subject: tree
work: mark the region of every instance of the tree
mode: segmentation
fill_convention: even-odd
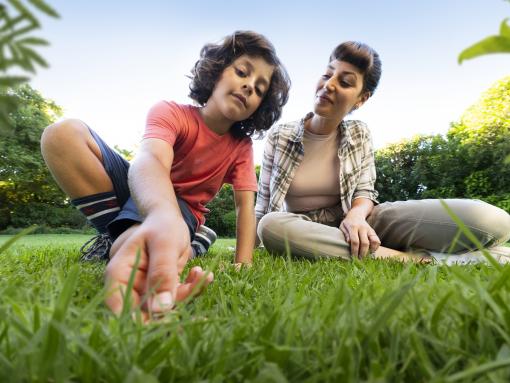
[[[18,106],[15,112],[11,113],[10,118],[12,122],[12,132],[0,140],[0,230],[10,225],[20,227],[35,223],[57,226],[68,225],[83,226],[85,222],[69,205],[69,200],[54,182],[40,154],[40,139],[43,129],[61,116],[61,109],[52,101],[44,99],[41,94],[33,89],[28,85],[23,85],[12,90],[12,96]]]
[[[418,135],[411,138],[388,146],[376,152],[376,163],[377,175],[376,188],[380,193],[380,201],[388,201],[444,197],[454,197],[457,193],[455,178],[457,175],[455,171],[458,160],[454,155],[450,143],[442,135]]]
[[[31,33],[42,26],[32,11],[19,0],[8,0],[8,5],[0,4],[0,135],[4,135],[9,131],[8,127],[12,126],[13,122],[9,119],[9,114],[16,109],[16,98],[12,92],[12,88],[29,80],[28,75],[11,75],[12,71],[30,74],[35,74],[37,66],[48,67],[47,63],[33,47],[49,45],[46,40],[32,36]],[[58,13],[42,0],[28,0],[29,3],[39,11],[51,17],[59,17]]]
[[[510,151],[510,76],[495,83],[489,90],[485,92],[477,103],[466,110],[458,122],[452,124],[446,136],[418,136],[386,147],[376,152],[376,166],[378,174],[376,188],[380,193],[381,202],[408,199],[461,197],[459,198],[478,198],[496,205],[510,212],[510,165],[503,160]]]
[[[510,212],[510,164],[504,160],[510,150],[510,75],[497,82],[487,91],[481,97],[479,101],[465,112],[458,123],[453,124],[448,133],[448,139],[457,143],[459,154],[463,159],[465,169],[467,173],[464,182],[466,196],[470,197],[487,199]]]

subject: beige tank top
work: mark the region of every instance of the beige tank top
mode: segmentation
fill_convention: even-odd
[[[304,131],[303,142],[305,155],[296,172],[285,199],[288,212],[303,212],[337,205],[340,201],[339,186],[339,175],[340,165],[338,155],[337,129],[329,135],[319,135],[311,133],[305,129]]]

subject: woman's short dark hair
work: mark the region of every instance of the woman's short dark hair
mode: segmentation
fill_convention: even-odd
[[[363,93],[368,92],[373,95],[381,77],[382,70],[382,66],[380,58],[377,52],[372,48],[364,43],[353,41],[348,41],[342,43],[335,48],[331,54],[329,60],[330,62],[335,60],[348,62],[358,68],[364,74]]]
[[[283,106],[287,103],[290,84],[290,79],[285,69],[276,54],[275,48],[263,35],[249,31],[237,31],[226,37],[219,44],[207,44],[201,49],[200,58],[195,64],[191,72],[190,92],[189,96],[201,106],[205,105],[225,68],[232,64],[237,58],[243,55],[262,58],[269,64],[274,66],[270,86],[260,105],[250,118],[235,123],[229,131],[235,137],[250,137],[256,132],[261,133],[269,128],[280,118]]]

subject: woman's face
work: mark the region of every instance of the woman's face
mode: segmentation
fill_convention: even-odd
[[[344,61],[335,60],[330,62],[317,84],[314,103],[314,112],[321,117],[338,120],[339,123],[354,107],[358,108],[365,102],[369,95],[366,93],[362,94],[363,84],[363,75],[358,68]]]

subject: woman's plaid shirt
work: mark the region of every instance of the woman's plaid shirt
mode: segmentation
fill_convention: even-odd
[[[263,163],[260,174],[256,207],[256,216],[258,220],[267,213],[284,210],[284,200],[295,173],[304,156],[303,138],[304,128],[304,122],[313,115],[310,113],[302,120],[275,126],[269,132],[264,151]],[[354,199],[361,198],[367,198],[378,204],[377,198],[378,194],[374,187],[376,176],[373,147],[370,133],[365,123],[355,120],[341,121],[338,128],[340,136],[338,151],[340,163],[339,184],[341,204],[344,215],[350,210]]]

